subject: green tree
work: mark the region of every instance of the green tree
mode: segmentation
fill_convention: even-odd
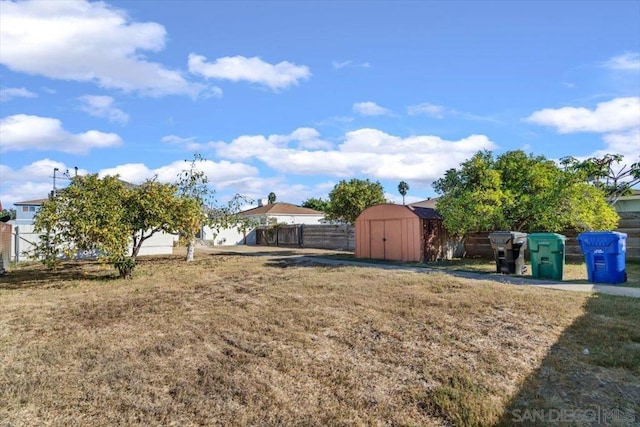
[[[490,230],[494,228],[503,228],[502,208],[504,197],[501,188],[502,179],[500,173],[494,169],[494,161],[489,151],[479,152],[470,159],[462,164],[459,170],[451,169],[446,172],[444,177],[434,182],[434,187],[437,192],[444,195],[438,200],[438,210],[443,216],[445,225],[452,234],[462,235],[472,231]]]
[[[268,203],[270,204],[274,204],[276,200],[276,194],[274,192],[270,192],[268,195]]]
[[[48,267],[55,268],[61,256],[72,257],[84,252],[93,253],[105,262],[112,264],[118,270],[121,277],[130,277],[135,267],[136,258],[143,243],[158,232],[172,233],[182,229],[184,223],[197,216],[200,211],[185,205],[188,200],[177,197],[175,185],[158,183],[155,179],[149,180],[138,186],[128,188],[117,176],[100,178],[96,175],[76,176],[70,185],[43,204],[42,208],[35,218],[35,229],[40,235],[40,242],[36,247],[35,253]]]
[[[316,210],[323,212],[328,212],[330,204],[329,200],[325,200],[321,198],[309,198],[302,203],[302,207],[308,208]]]
[[[208,213],[208,224],[216,236],[222,229],[229,228],[235,228],[242,232],[246,236],[246,232],[258,225],[258,221],[249,217],[240,215],[241,209],[244,205],[254,202],[252,200],[237,193],[235,196],[224,205],[211,208]]]
[[[187,212],[180,211],[175,207],[178,202],[175,185],[160,183],[154,178],[136,187],[132,188],[124,200],[127,214],[123,221],[129,222],[133,251],[131,257],[136,258],[144,242],[158,232],[174,233],[178,231],[179,216],[186,216]]]
[[[377,181],[372,183],[369,179],[363,180],[354,178],[349,181],[343,180],[336,184],[329,194],[329,207],[326,215],[327,219],[354,223],[356,218],[365,209],[376,204],[386,203],[383,186]]]
[[[43,204],[35,218],[34,231],[40,234],[40,241],[35,247],[35,256],[39,258],[51,269],[55,269],[61,256],[72,257],[83,252],[95,253],[99,258],[116,266],[123,278],[131,274],[132,269],[126,268],[129,239],[132,231],[130,222],[126,221],[126,210],[124,200],[129,199],[129,191],[117,177],[98,178],[97,174],[74,178],[72,184]]]
[[[450,169],[445,176],[434,183],[434,189],[443,196],[438,200],[438,209],[444,218],[445,227],[453,234],[464,235],[469,232],[503,229],[518,231],[560,231],[567,228],[575,228],[580,230],[595,229],[612,229],[617,225],[618,217],[614,210],[608,206],[601,190],[585,182],[576,173],[562,169],[543,156],[526,155],[522,150],[508,152],[494,159],[489,151],[479,152],[461,165],[460,169]]]
[[[398,190],[399,192],[402,196],[403,205],[405,205],[405,197],[409,189],[409,185],[404,181],[401,181],[398,185]]]
[[[188,243],[187,249],[186,260],[189,262],[194,260],[196,237],[204,225],[208,223],[207,211],[213,208],[215,201],[214,197],[215,191],[209,187],[208,177],[199,167],[206,161],[200,154],[195,153],[191,161],[188,169],[182,170],[178,176],[178,182],[177,184],[179,196],[183,199],[180,204],[185,213],[180,222],[180,231],[182,235]]]
[[[16,210],[14,209],[3,209],[1,210],[0,211],[0,222],[6,222],[10,220],[15,220],[16,218]]]
[[[579,160],[571,156],[562,158],[560,162],[566,171],[575,173],[583,180],[602,190],[605,194],[608,202],[613,205],[617,202],[618,198],[632,193],[632,187],[640,183],[640,161],[631,164],[623,163],[624,156],[619,154],[606,154],[601,157],[593,157],[583,160]]]

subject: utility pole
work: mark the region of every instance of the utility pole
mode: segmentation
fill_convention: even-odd
[[[54,195],[56,191],[56,172],[60,171],[59,170],[59,168],[55,167],[53,170],[53,191]]]

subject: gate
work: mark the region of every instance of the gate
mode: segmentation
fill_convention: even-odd
[[[256,229],[256,244],[266,246],[287,246],[302,247],[302,240],[301,225],[295,224],[292,225],[261,226]]]
[[[40,242],[40,237],[38,233],[34,232],[34,225],[15,225],[11,231],[11,250],[10,252],[12,261],[17,262],[23,261],[29,259],[33,254],[34,246]]]

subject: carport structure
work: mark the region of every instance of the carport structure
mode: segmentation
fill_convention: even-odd
[[[448,237],[443,225],[442,218],[435,209],[393,204],[380,204],[365,209],[358,217],[355,222],[355,258],[365,258],[391,260],[407,262],[411,261],[416,262],[431,261],[443,258]]]

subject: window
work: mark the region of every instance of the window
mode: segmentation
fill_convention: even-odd
[[[36,211],[36,207],[34,206],[30,206],[29,208],[29,212],[34,212]]]
[[[29,207],[27,206],[23,206],[22,209],[23,212],[27,212],[29,211]]]

